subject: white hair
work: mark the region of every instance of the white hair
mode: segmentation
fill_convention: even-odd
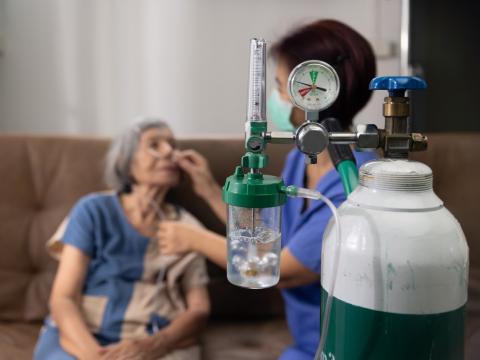
[[[112,189],[118,192],[130,192],[134,181],[131,175],[131,166],[134,155],[138,147],[140,140],[142,134],[146,131],[153,128],[164,129],[169,127],[166,122],[157,118],[140,118],[142,119],[126,130],[121,135],[114,139],[110,146],[106,159],[106,166],[104,176],[106,184]]]

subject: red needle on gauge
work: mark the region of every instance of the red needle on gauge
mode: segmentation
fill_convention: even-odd
[[[312,89],[312,88],[310,85],[309,87],[303,88],[298,90],[299,94],[303,97],[305,97]]]
[[[298,90],[301,96],[303,97],[310,92],[313,88],[326,92],[328,90],[325,88],[321,87],[317,85],[310,85],[306,83],[302,82],[296,80],[295,82],[306,86],[308,87],[304,88]]]

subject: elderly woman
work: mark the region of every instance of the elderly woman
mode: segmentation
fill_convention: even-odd
[[[55,250],[61,250],[60,263],[50,298],[51,315],[47,318],[35,351],[34,359],[176,359],[200,359],[200,350],[196,341],[209,313],[209,301],[206,287],[207,277],[204,259],[194,252],[179,256],[160,255],[158,248],[158,224],[165,220],[182,222],[193,228],[201,225],[182,208],[165,202],[167,191],[179,183],[180,173],[175,161],[175,145],[172,133],[164,122],[153,120],[146,120],[134,126],[112,144],[107,161],[106,177],[109,184],[116,192],[90,194],[81,199],[72,210],[64,233],[60,234],[61,242],[51,244]]]

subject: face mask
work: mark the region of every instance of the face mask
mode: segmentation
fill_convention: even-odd
[[[295,129],[290,120],[293,108],[292,104],[282,99],[277,89],[274,89],[271,94],[267,102],[267,106],[268,112],[274,124],[279,131],[292,131]]]

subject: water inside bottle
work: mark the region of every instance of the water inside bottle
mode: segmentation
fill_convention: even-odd
[[[279,260],[281,243],[280,238],[281,234],[265,227],[257,226],[253,232],[252,229],[237,229],[230,232],[228,245],[229,259],[227,273],[229,281],[239,286],[250,288],[259,289],[273,286],[277,284],[279,279]]]

